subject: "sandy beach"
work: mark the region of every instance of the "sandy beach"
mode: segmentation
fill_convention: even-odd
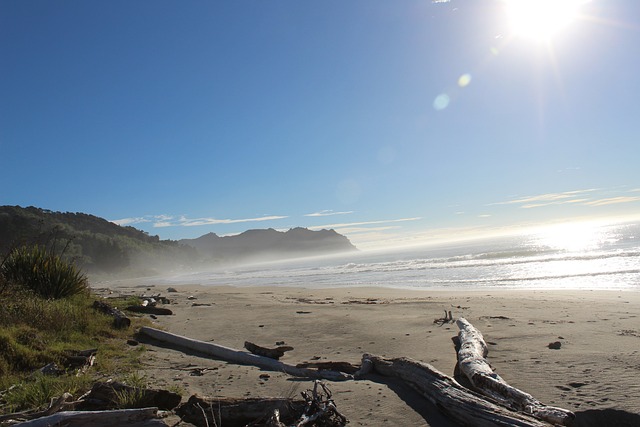
[[[248,341],[267,347],[275,347],[278,342],[294,347],[280,360],[292,364],[316,360],[359,363],[363,352],[393,357],[405,356],[429,363],[447,375],[452,375],[457,359],[451,338],[459,331],[455,324],[436,325],[433,320],[443,317],[445,310],[451,310],[454,318],[465,317],[482,332],[490,348],[488,358],[496,372],[512,385],[528,392],[544,403],[576,411],[579,426],[640,425],[640,293],[613,291],[513,291],[489,290],[469,292],[367,288],[316,289],[294,288],[176,286],[177,292],[168,292],[166,286],[140,286],[132,282],[107,285],[114,294],[161,294],[171,299],[172,316],[158,316],[154,325],[170,332],[239,349]],[[156,342],[143,340],[147,348],[144,373],[154,387],[180,386],[186,395],[241,397],[293,397],[311,386],[311,382],[275,372],[266,372],[252,366],[240,366],[165,347]],[[453,426],[432,406],[408,388],[381,378],[377,380],[334,382],[329,385],[338,408],[354,426]],[[561,342],[561,349],[550,349],[548,343]]]

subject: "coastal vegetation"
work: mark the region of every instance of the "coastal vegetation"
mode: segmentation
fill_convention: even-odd
[[[44,298],[58,299],[77,295],[88,292],[88,279],[74,264],[64,261],[61,257],[42,246],[23,246],[12,251],[4,261],[2,267],[2,275],[6,286],[22,287]]]
[[[133,329],[114,329],[112,318],[93,309],[92,304],[96,298],[89,290],[87,278],[77,266],[63,259],[43,246],[21,246],[1,258],[2,265],[0,271],[0,335],[0,413],[10,413],[26,409],[46,406],[52,398],[68,393],[76,397],[91,388],[91,384],[98,378],[116,378],[122,380],[135,374],[140,367],[140,358],[145,346],[128,347],[126,342],[132,335],[135,328],[147,323],[141,318],[133,318]],[[97,354],[94,365],[89,369],[70,362],[79,359],[75,355],[88,348],[91,354]],[[137,304],[136,298],[112,299],[111,304]]]
[[[128,226],[123,227],[99,217],[83,213],[57,212],[35,207],[0,206],[0,253],[5,253],[25,244],[44,245],[67,261],[71,261],[90,275],[118,274],[141,275],[153,273],[154,267],[166,264],[170,261],[170,265],[179,265],[191,262],[197,258],[195,249],[171,240],[160,240],[158,236],[151,236],[144,232]]]

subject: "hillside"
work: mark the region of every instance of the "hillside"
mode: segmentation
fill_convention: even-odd
[[[150,236],[146,233],[132,227],[122,227],[99,217],[83,213],[55,212],[34,207],[0,206],[0,255],[8,252],[11,248],[25,244],[38,244],[47,245],[66,258],[74,260],[82,269],[92,274],[101,274],[126,273],[133,275],[153,274],[158,267],[169,262],[174,266],[183,265],[197,259],[197,253],[193,248],[168,240],[160,240],[158,236]]]
[[[74,261],[87,273],[96,275],[113,274],[136,276],[157,274],[163,271],[202,266],[253,261],[259,259],[278,259],[357,250],[348,239],[332,230],[313,231],[302,228],[295,228],[283,233],[272,229],[262,230],[250,230],[238,235],[221,237],[211,232],[196,239],[186,239],[179,241],[163,240],[130,226],[120,226],[97,216],[83,213],[57,212],[34,207],[0,206],[0,256],[23,244],[38,244],[47,245],[66,258]]]
[[[221,237],[212,232],[195,239],[182,239],[179,243],[188,245],[198,250],[201,255],[219,260],[233,260],[255,258],[271,259],[286,258],[341,252],[346,252],[358,250],[345,236],[339,234],[333,230],[326,230],[314,231],[304,228],[294,228],[284,232],[280,232],[273,229],[249,230],[238,235]]]

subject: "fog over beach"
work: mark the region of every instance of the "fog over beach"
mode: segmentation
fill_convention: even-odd
[[[521,235],[452,243],[392,252],[373,252],[233,267],[212,271],[96,284],[117,293],[169,295],[175,315],[156,319],[157,326],[181,335],[240,349],[246,340],[270,347],[281,341],[294,348],[281,359],[292,364],[315,361],[346,361],[357,365],[364,352],[390,357],[408,357],[429,363],[446,374],[453,375],[457,357],[451,339],[458,332],[455,325],[433,323],[449,310],[454,318],[465,317],[482,332],[489,346],[488,361],[507,382],[533,395],[542,402],[572,410],[577,414],[577,426],[636,426],[640,420],[640,363],[640,314],[639,227],[638,223],[569,225],[564,230],[574,238],[560,237],[558,227]],[[306,384],[281,373],[265,373],[255,367],[239,366],[163,347],[150,340],[150,357],[145,363],[145,371],[159,387],[178,384],[201,395],[231,396],[295,396]],[[454,426],[439,411],[406,387],[383,381],[349,381],[330,384],[337,405],[354,426]],[[204,372],[203,376],[190,376],[189,368]],[[559,343],[559,349],[550,348],[551,343]]]
[[[224,285],[239,286],[299,286],[307,288],[338,288],[359,286],[413,289],[466,290],[501,289],[523,290],[540,289],[623,290],[640,291],[640,223],[609,224],[584,222],[550,226],[513,235],[437,244],[403,249],[370,251],[313,258],[234,266],[225,266],[208,271],[199,271],[142,279],[143,282],[168,285],[193,284],[208,286]]]

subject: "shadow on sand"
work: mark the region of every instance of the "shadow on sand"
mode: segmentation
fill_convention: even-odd
[[[575,412],[576,418],[575,427],[604,427],[608,426],[623,427],[636,427],[640,426],[640,414],[636,414],[620,410],[612,409],[593,409],[583,411]]]
[[[423,417],[430,427],[459,427],[459,424],[455,423],[449,419],[433,404],[403,382],[398,379],[380,376],[375,374],[371,374],[367,376],[367,380],[385,385],[418,414]]]

